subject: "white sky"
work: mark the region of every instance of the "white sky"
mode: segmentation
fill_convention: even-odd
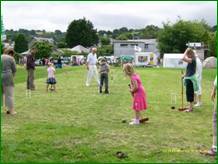
[[[144,28],[146,25],[153,24],[161,27],[163,22],[169,21],[174,22],[178,19],[179,15],[182,19],[191,20],[198,20],[205,19],[210,26],[216,25],[217,15],[217,5],[215,1],[205,2],[145,2],[96,2],[50,2],[17,2],[1,1],[1,10],[3,17],[4,29],[12,29],[16,30],[20,28],[40,30],[53,31],[57,29],[65,32],[69,24],[73,20],[85,17],[93,23],[94,27],[100,30],[112,30],[116,28],[126,27],[129,28]]]

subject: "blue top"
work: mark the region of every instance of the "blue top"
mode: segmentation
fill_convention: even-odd
[[[190,63],[188,63],[186,70],[186,75],[184,76],[189,77],[195,74],[196,72],[196,59],[195,58],[191,60],[193,61]]]

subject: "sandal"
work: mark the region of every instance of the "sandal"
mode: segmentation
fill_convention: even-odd
[[[11,115],[16,115],[18,113],[16,112],[10,112]]]
[[[148,118],[143,118],[139,120],[140,123],[144,123],[150,119]]]

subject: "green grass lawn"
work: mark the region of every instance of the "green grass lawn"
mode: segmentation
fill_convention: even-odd
[[[25,97],[26,73],[24,69],[20,67],[17,71],[15,93],[15,106],[18,113],[16,116],[8,116],[2,112],[2,162],[84,162],[88,161],[95,162],[200,162],[215,162],[214,158],[202,156],[198,151],[209,149],[212,143],[212,106],[210,98],[211,85],[217,70],[204,70],[203,75],[203,106],[192,113],[183,113],[171,109],[171,94],[177,94],[177,101],[176,108],[180,107],[180,95],[181,91],[180,70],[165,69],[157,68],[138,68],[136,70],[141,76],[148,98],[149,109],[143,114],[151,119],[146,125],[131,126],[126,123],[122,123],[122,120],[130,121],[133,117],[133,112],[131,109],[131,97],[128,91],[129,78],[125,77],[121,68],[112,68],[111,72],[110,89],[111,94],[107,96],[98,94],[96,83],[94,81],[90,87],[85,87],[86,71],[85,67],[66,67],[61,70],[57,70],[57,93],[46,93],[45,89],[46,73],[46,68],[37,68],[36,75],[36,91],[32,94],[32,98]],[[123,159],[119,159],[114,155],[118,150],[128,154],[128,158]],[[167,152],[172,149],[180,150],[182,152]]]

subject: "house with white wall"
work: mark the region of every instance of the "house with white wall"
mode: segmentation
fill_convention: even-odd
[[[135,40],[113,40],[113,44],[114,54],[115,57],[124,56],[133,56],[134,58],[135,52],[135,47],[139,47],[140,48],[142,52],[152,52],[158,55],[159,57],[159,52],[157,46],[158,44],[156,39],[139,39]]]

